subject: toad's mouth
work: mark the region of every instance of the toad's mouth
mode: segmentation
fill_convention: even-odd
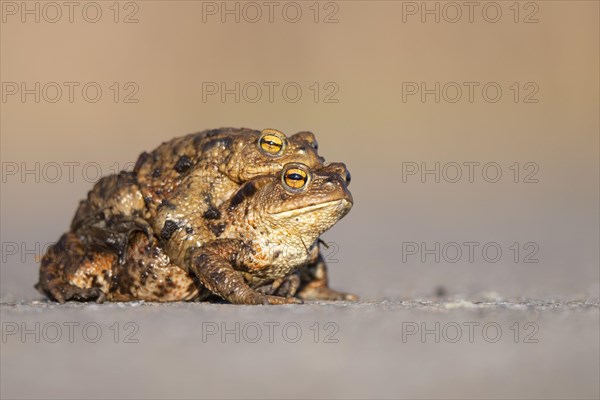
[[[350,208],[347,206],[352,204],[349,200],[345,199],[338,199],[332,201],[311,205],[304,207],[283,211],[271,214],[274,216],[284,218],[291,217],[312,212],[324,208],[329,207],[333,208],[338,207],[342,209]]]

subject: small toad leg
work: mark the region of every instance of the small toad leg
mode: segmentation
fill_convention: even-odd
[[[301,284],[301,278],[299,273],[296,271],[291,274],[285,277],[281,285],[277,288],[275,292],[278,296],[291,297],[295,296],[299,289]]]
[[[316,260],[316,261],[307,265],[300,270],[302,282],[298,292],[296,296],[304,300],[339,300],[356,301],[358,300],[358,296],[348,293],[336,291],[328,287],[328,282],[327,267],[324,259],[320,251]]]
[[[301,279],[298,270],[297,270],[282,278],[277,279],[272,282],[253,288],[257,291],[264,294],[280,296],[285,297],[294,297],[299,289],[301,283]]]
[[[139,217],[116,215],[107,220],[99,219],[95,215],[94,218],[87,221],[81,221],[74,231],[81,239],[83,244],[86,248],[101,251],[107,251],[115,253],[119,256],[119,263],[123,265],[127,256],[126,252],[134,235],[138,232],[144,233],[146,237],[151,238],[153,234],[152,229],[148,222]]]
[[[241,273],[234,269],[237,260],[241,259],[246,249],[240,241],[224,239],[215,241],[200,248],[194,249],[188,257],[190,272],[197,276],[201,284],[212,292],[233,304],[244,304],[248,305],[265,304],[295,304],[302,303],[300,299],[266,295],[254,290],[248,286]]]

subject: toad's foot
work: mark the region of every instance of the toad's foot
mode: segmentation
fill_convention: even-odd
[[[298,293],[298,297],[304,300],[327,300],[338,301],[342,300],[349,301],[358,301],[359,297],[353,294],[337,291],[327,287],[311,287],[309,286],[304,288]]]
[[[271,305],[294,304],[302,304],[303,302],[302,300],[297,298],[291,297],[284,297],[267,295],[263,295],[258,293],[258,297],[254,298],[249,297],[250,303],[244,303],[247,304],[256,304]]]
[[[283,278],[278,279],[272,282],[259,287],[255,288],[256,291],[267,295],[273,295],[283,297],[294,297],[296,294],[301,284],[301,280],[299,274],[293,273]]]
[[[35,285],[36,289],[45,294],[49,294],[51,298],[62,304],[63,304],[67,301],[80,301],[85,302],[94,301],[97,303],[102,303],[106,300],[106,295],[100,288],[94,287],[85,289],[66,283],[56,283],[48,286],[45,290],[41,289],[40,285]]]

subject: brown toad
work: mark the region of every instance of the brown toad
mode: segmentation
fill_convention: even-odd
[[[80,206],[71,225],[71,230],[43,257],[38,289],[61,302],[69,299],[102,301],[108,293],[108,299],[120,301],[139,299],[158,301],[173,301],[207,297],[207,287],[225,299],[229,299],[200,280],[191,255],[202,249],[211,249],[208,245],[226,238],[233,239],[232,228],[242,222],[234,220],[241,217],[231,203],[249,196],[254,184],[239,185],[253,177],[270,174],[271,180],[286,163],[292,161],[304,163],[298,171],[311,175],[308,168],[322,168],[323,159],[317,155],[315,137],[307,131],[288,137],[275,130],[259,131],[229,128],[193,134],[164,143],[151,153],[141,154],[133,172],[123,172],[100,180]],[[355,296],[328,289],[325,263],[318,250],[318,241],[311,241],[303,249],[311,256],[288,270],[281,269],[277,272],[243,277],[262,293],[299,297],[305,299],[355,299]],[[335,163],[323,168],[320,173],[335,176],[335,180],[349,181],[349,175],[343,164]],[[237,240],[243,240],[252,233],[236,230]],[[237,298],[230,301],[255,304],[262,301]],[[284,201],[282,191],[280,201]]]

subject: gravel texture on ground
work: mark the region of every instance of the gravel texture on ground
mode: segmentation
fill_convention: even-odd
[[[494,293],[485,293],[480,296],[405,300],[391,299],[353,303],[314,302],[301,305],[271,306],[235,306],[227,304],[185,303],[158,304],[141,302],[93,304],[71,303],[64,305],[44,301],[14,301],[3,299],[0,310],[2,323],[0,394],[4,398],[385,398],[598,398],[600,366],[599,305],[597,300],[537,299],[502,299]]]

